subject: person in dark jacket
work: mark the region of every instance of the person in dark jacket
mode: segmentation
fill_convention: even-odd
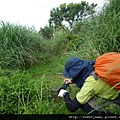
[[[96,76],[94,72],[94,67],[95,61],[91,60],[90,61],[84,60],[79,59],[81,58],[76,57],[72,57],[68,59],[65,64],[65,69],[63,73],[63,75],[67,78],[64,80],[66,84],[76,84],[80,89],[80,90],[76,95],[74,99],[72,101],[71,99],[68,92],[66,90],[62,89],[60,91],[58,95],[59,97],[63,97],[67,107],[69,111],[74,112],[78,109],[80,108],[85,112],[89,114],[96,114],[94,115],[106,114],[111,113],[111,109],[110,111],[108,107],[107,109],[106,106],[110,107],[113,105],[115,109],[118,109],[120,104],[120,100],[119,95],[117,90],[113,89],[110,88],[112,87]],[[100,100],[99,101],[99,102],[96,101]],[[102,103],[106,102],[105,103],[105,104]],[[108,91],[107,93],[105,92]]]

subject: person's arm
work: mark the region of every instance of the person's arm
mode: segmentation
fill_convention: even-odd
[[[101,114],[106,114],[102,112],[99,112],[100,111],[94,110],[94,111],[92,111],[94,109],[87,103],[83,105],[79,103],[78,100],[76,99],[76,97],[72,101],[71,98],[69,96],[68,92],[65,93],[63,96],[64,97],[64,100],[69,111],[71,112],[74,112],[80,108],[81,108],[84,112],[88,113],[91,112],[90,114],[92,115],[101,115]],[[92,112],[91,112],[92,111]]]
[[[74,112],[78,109],[82,107],[83,105],[78,102],[76,98],[76,96],[72,101],[71,98],[69,96],[68,92],[67,91],[63,97],[64,97],[64,100],[68,109],[70,112]]]
[[[58,95],[59,97],[63,97],[67,107],[69,111],[74,112],[78,109],[82,107],[84,105],[82,105],[77,101],[76,96],[72,101],[71,98],[69,96],[68,92],[66,90],[62,89],[61,89]]]
[[[61,89],[58,95],[59,97],[63,97],[65,102],[66,106],[70,112],[74,112],[80,108],[85,112],[89,113],[90,111],[91,113],[89,114],[94,115],[100,114],[98,115],[102,114],[100,112],[95,110],[92,112],[91,112],[92,108],[88,103],[84,104],[79,104],[81,103],[77,100],[76,96],[72,101],[71,98],[69,96],[68,92],[66,90],[62,89]]]

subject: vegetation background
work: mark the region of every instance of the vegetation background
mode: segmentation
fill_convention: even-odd
[[[51,24],[48,26],[46,26],[37,33],[33,28],[29,28],[25,26],[21,26],[13,24],[7,23],[3,21],[0,22],[0,113],[3,114],[73,114],[68,111],[66,107],[63,99],[57,98],[53,98],[51,94],[51,89],[56,86],[62,86],[64,78],[62,74],[64,67],[65,62],[69,57],[76,56],[81,57],[79,58],[88,60],[92,59],[96,59],[96,57],[104,53],[113,51],[118,52],[120,51],[120,0],[109,0],[109,4],[104,6],[101,11],[97,12],[93,11],[96,5],[92,4],[90,7],[86,2],[83,6],[90,9],[87,9],[89,14],[84,14],[84,18],[82,15],[82,20],[73,20],[72,24],[70,23],[71,27],[67,27],[62,24],[58,24],[53,13],[56,11],[60,14],[58,8],[51,10],[51,17],[49,21]],[[70,94],[71,98],[75,96],[76,92],[80,90],[75,87],[75,85],[71,85],[72,90],[68,88],[67,89]],[[73,113],[76,114],[87,114],[80,110],[79,110]],[[119,114],[120,110],[116,110],[112,109],[115,114]],[[60,5],[61,10],[66,7],[66,4]],[[70,7],[75,7],[72,3],[67,6]],[[69,23],[70,17],[69,19],[65,18],[66,15],[63,16]],[[82,5],[84,3],[74,5]]]

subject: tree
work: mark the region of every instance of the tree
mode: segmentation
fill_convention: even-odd
[[[60,27],[64,29],[64,30],[68,29],[72,30],[72,27],[74,23],[79,21],[81,22],[86,16],[91,15],[94,13],[95,13],[95,7],[98,5],[93,3],[89,6],[88,2],[83,1],[80,3],[71,3],[67,5],[66,4],[66,3],[60,5],[59,7],[55,8],[54,8],[50,11],[50,15],[49,24],[55,27],[55,28],[58,27],[56,28]],[[67,25],[65,24],[66,22],[67,24]]]
[[[53,27],[51,26],[46,25],[44,28],[40,28],[39,34],[40,32],[42,36],[47,39],[52,39],[53,35]]]

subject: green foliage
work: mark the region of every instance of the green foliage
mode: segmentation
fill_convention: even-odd
[[[83,1],[80,3],[69,3],[67,6],[66,3],[62,4],[58,7],[57,8],[53,8],[50,12],[50,17],[49,21],[50,25],[53,25],[55,27],[60,27],[66,31],[68,29],[72,30],[72,27],[74,23],[78,21],[82,21],[84,18],[85,17],[88,15],[90,15],[94,13],[95,12],[94,9],[97,5],[91,4],[89,7],[89,4],[87,2]],[[68,25],[68,27],[64,25],[64,23],[65,21]]]
[[[119,38],[120,34],[119,35],[120,27],[120,10],[119,12],[120,6],[119,7],[118,2],[120,5],[120,1],[118,0],[111,0],[109,5],[105,6],[103,9],[103,11],[97,15],[92,18],[92,21],[90,21],[90,25],[91,24],[89,28],[91,29],[91,33],[89,34],[92,34],[88,37],[91,37],[96,48],[101,54],[106,52],[113,51],[119,52],[120,50],[120,42]]]
[[[1,90],[0,94],[1,98],[0,99],[1,102],[0,111],[1,109],[0,113],[15,114],[15,113],[20,114],[36,114],[40,113],[41,114],[53,112],[50,110],[52,109],[51,106],[53,103],[54,105],[53,100],[49,100],[52,98],[47,96],[49,95],[48,94],[47,91],[43,82],[45,76],[40,76],[42,77],[38,79],[34,78],[36,79],[31,78],[31,75],[28,73],[16,71],[16,72],[12,73],[14,74],[8,78],[9,77],[1,76],[0,79],[0,92]]]
[[[51,25],[50,27],[46,25],[45,27],[40,29],[39,33],[45,38],[48,39],[52,39],[53,37],[53,27]]]
[[[82,48],[84,51],[87,50],[87,53],[94,53],[94,50],[96,54],[97,52],[97,57],[100,54],[107,53],[105,52],[115,51],[119,52],[120,50],[120,39],[119,41],[120,35],[120,26],[119,21],[120,17],[119,13],[120,14],[118,10],[119,10],[120,8],[118,4],[119,2],[118,0],[114,0],[110,2],[110,5],[105,6],[101,12],[96,14],[89,18],[89,17],[82,22],[78,22],[74,25],[73,29],[73,33],[78,35],[79,36],[79,40],[76,42],[82,41],[79,48],[80,49]],[[116,6],[116,2],[117,4],[118,6]],[[115,12],[116,10],[117,10],[117,12]],[[75,46],[77,46],[76,43]],[[115,10],[113,9],[117,9]]]
[[[0,34],[0,66],[6,68],[6,67],[13,68],[24,68],[30,66],[32,66],[40,62],[40,53],[45,53],[47,50],[45,46],[40,38],[39,34],[34,30],[34,29],[21,26],[15,25],[9,23],[5,23],[1,21]],[[42,59],[44,59],[43,57]]]

